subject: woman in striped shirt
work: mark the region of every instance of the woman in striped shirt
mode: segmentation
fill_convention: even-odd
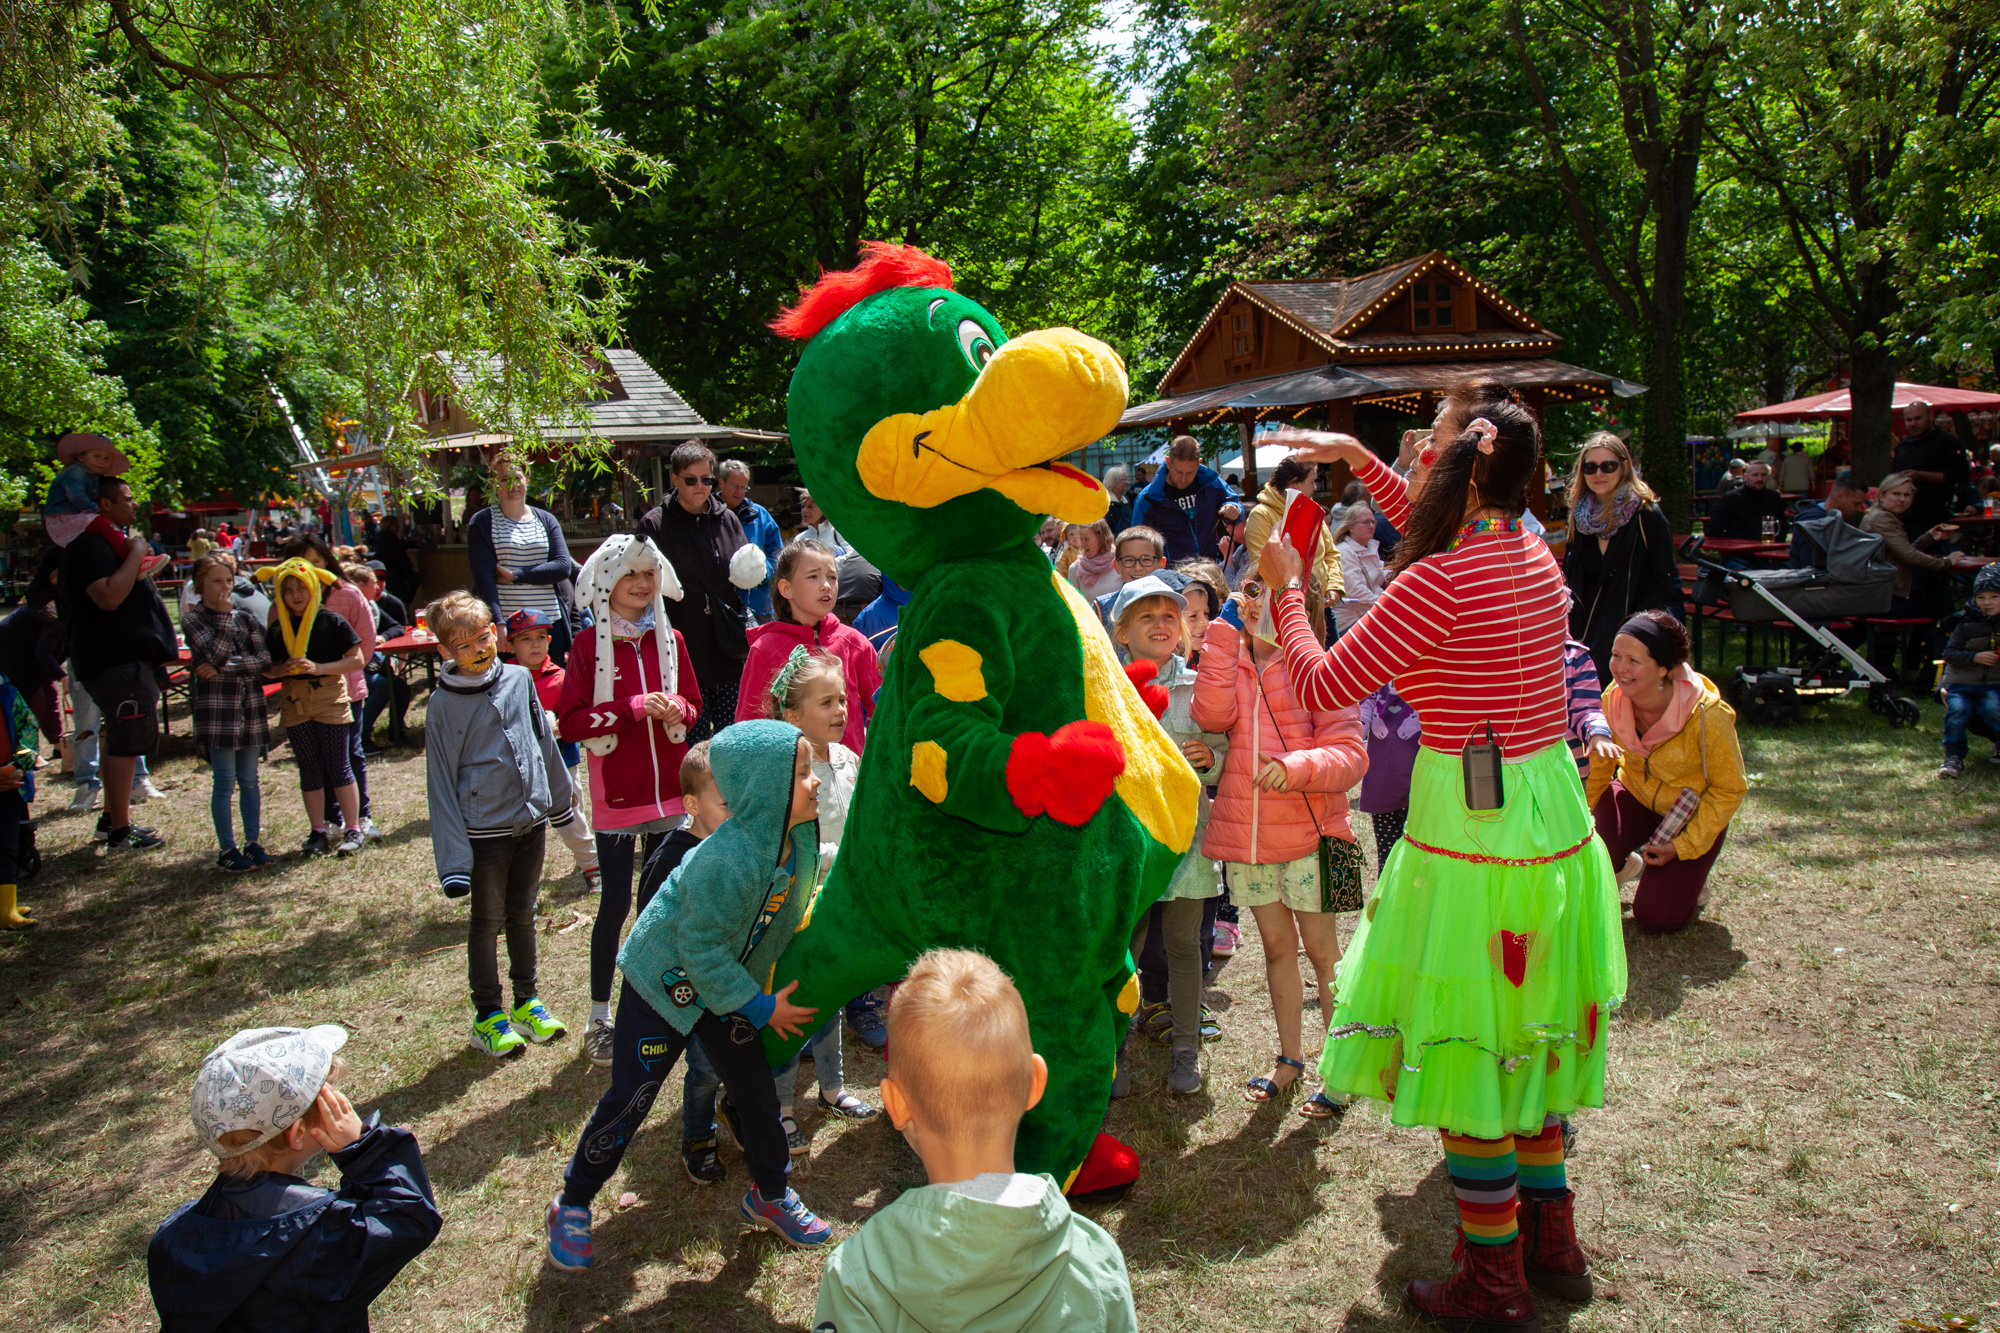
[[[1328,1088],[1387,1101],[1396,1124],[1438,1127],[1459,1201],[1463,1262],[1451,1280],[1412,1282],[1405,1296],[1419,1310],[1449,1325],[1539,1326],[1528,1283],[1570,1300],[1589,1298],[1589,1268],[1575,1239],[1559,1118],[1602,1101],[1608,1012],[1624,997],[1626,975],[1619,902],[1610,862],[1596,834],[1565,739],[1567,702],[1563,655],[1569,597],[1545,543],[1522,529],[1519,515],[1542,454],[1538,422],[1512,389],[1476,380],[1450,393],[1420,461],[1417,495],[1358,442],[1343,436],[1290,432],[1309,458],[1347,461],[1403,536],[1393,562],[1399,574],[1361,620],[1323,652],[1305,611],[1299,555],[1285,544],[1267,544],[1259,568],[1280,595],[1277,619],[1296,690],[1306,708],[1344,709],[1390,681],[1424,719],[1405,835],[1387,861],[1343,967],[1321,1071]],[[1463,775],[1489,740],[1500,748],[1501,797],[1489,804]]]
[[[501,460],[491,470],[496,502],[474,515],[468,526],[468,553],[475,595],[487,603],[497,625],[504,625],[517,610],[537,610],[547,615],[553,627],[549,658],[564,666],[573,634],[570,609],[574,599],[573,580],[576,570],[557,519],[550,511],[528,505],[525,475],[512,460]]]

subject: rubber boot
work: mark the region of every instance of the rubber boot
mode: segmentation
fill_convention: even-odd
[[[9,929],[23,929],[32,927],[40,923],[23,914],[17,905],[17,886],[12,884],[0,885],[0,928]]]
[[[1538,1331],[1543,1327],[1525,1279],[1522,1260],[1523,1246],[1520,1235],[1502,1245],[1470,1244],[1461,1232],[1453,1256],[1458,1272],[1443,1281],[1419,1279],[1410,1283],[1405,1292],[1406,1303],[1452,1333],[1517,1333],[1521,1330]]]
[[[1523,1248],[1523,1269],[1528,1283],[1539,1291],[1562,1300],[1580,1304],[1592,1300],[1593,1285],[1588,1262],[1576,1238],[1574,1228],[1575,1193],[1566,1191],[1561,1200],[1535,1200],[1524,1197],[1520,1200],[1518,1219]]]

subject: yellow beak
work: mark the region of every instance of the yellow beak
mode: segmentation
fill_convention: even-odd
[[[1003,343],[961,400],[921,414],[899,413],[876,422],[863,439],[855,465],[864,484],[876,497],[926,509],[983,489],[995,490],[1029,513],[1054,515],[1070,523],[1092,523],[1108,512],[1109,496],[1092,477],[1053,460],[1109,433],[1128,404],[1128,381],[1124,365],[1110,346],[1072,329],[1056,328],[1025,333]]]

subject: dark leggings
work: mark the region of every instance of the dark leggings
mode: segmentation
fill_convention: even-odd
[[[301,720],[285,729],[299,768],[301,790],[307,792],[319,790],[336,791],[355,782],[350,749],[351,724],[345,725]]]
[[[650,860],[663,835],[658,833],[644,834],[643,856],[638,855],[640,834],[598,831],[594,834],[601,877],[598,911],[592,930],[590,972],[591,999],[595,1003],[608,1003],[624,924],[632,906],[632,893],[636,866]]]
[[[351,703],[354,720],[349,727],[349,757],[350,765],[358,791],[358,814],[364,819],[370,816],[370,804],[366,762],[363,750],[364,738],[361,721],[365,708],[365,699]]]
[[[783,1197],[791,1162],[771,1071],[756,1027],[738,1013],[719,1017],[700,1010],[691,1034],[680,1033],[626,983],[622,985],[616,1014],[611,1083],[586,1126],[565,1176],[561,1200],[565,1207],[587,1207],[618,1168],[633,1139],[692,1038],[697,1036],[739,1114],[745,1155],[750,1174],[765,1200]]]
[[[1382,872],[1387,858],[1402,835],[1408,815],[1408,807],[1404,806],[1390,812],[1370,814],[1370,820],[1377,857],[1378,877]]]
[[[28,805],[17,791],[0,792],[0,884],[13,885],[18,882],[18,863],[22,827],[29,819]]]

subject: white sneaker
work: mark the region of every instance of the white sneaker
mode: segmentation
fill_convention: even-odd
[[[163,797],[164,793],[159,790],[147,775],[140,775],[134,779],[130,798],[133,803],[142,803]]]
[[[344,858],[355,854],[363,849],[366,842],[360,829],[347,829],[334,849],[337,857]]]
[[[96,808],[100,798],[101,788],[97,783],[78,784],[68,809],[73,812],[87,812]]]
[[[384,832],[378,827],[370,817],[363,817],[360,822],[359,829],[364,838],[379,840],[385,836]]]

